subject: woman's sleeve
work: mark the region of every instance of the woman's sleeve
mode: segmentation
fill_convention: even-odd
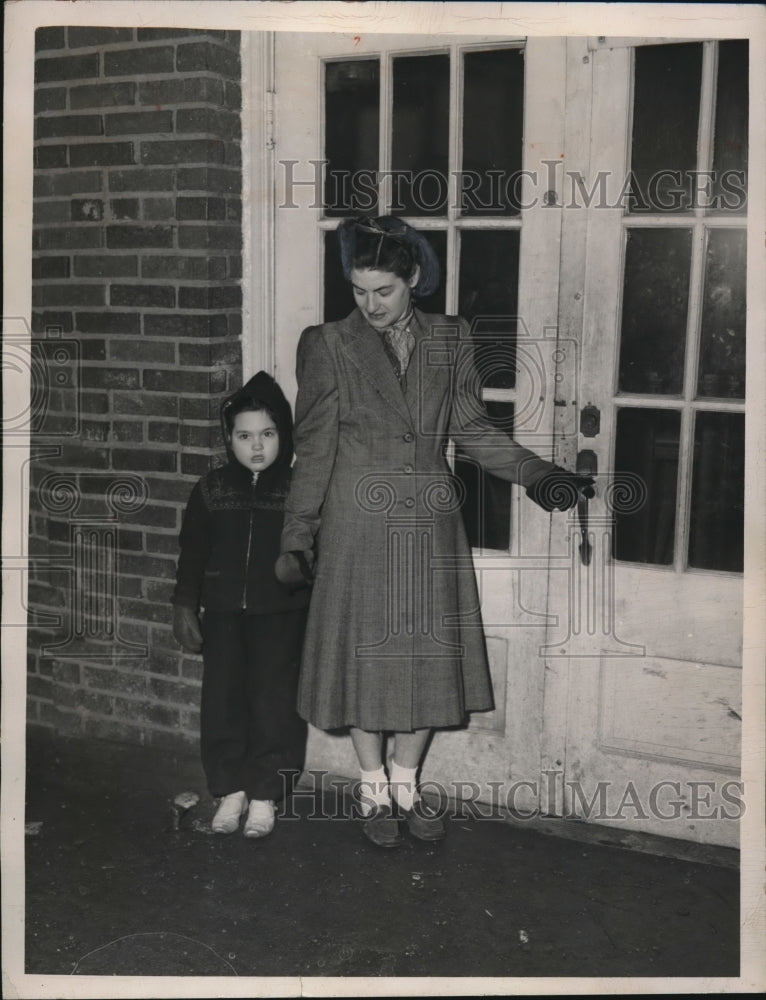
[[[180,551],[177,565],[176,582],[171,600],[172,604],[199,610],[203,579],[210,552],[210,516],[202,494],[201,481],[192,490],[184,515],[179,539]]]
[[[311,327],[303,331],[297,349],[296,372],[298,387],[294,433],[295,461],[292,472],[292,483],[286,507],[281,546],[283,552],[311,550],[320,524],[322,507],[326,496],[335,461],[338,439],[339,408],[335,369],[321,327]]]
[[[462,317],[454,371],[454,393],[448,435],[462,451],[477,462],[487,471],[503,479],[528,487],[554,468],[554,464],[543,459],[534,452],[520,445],[506,433],[492,424],[478,395],[479,380],[474,363],[474,347],[467,322]]]

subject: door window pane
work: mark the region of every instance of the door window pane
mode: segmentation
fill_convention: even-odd
[[[745,387],[745,295],[746,269],[746,230],[721,229],[708,232],[701,330],[700,358],[697,391],[699,397],[729,397],[744,399]]]
[[[355,303],[350,283],[344,277],[341,266],[338,236],[335,230],[324,232],[324,323],[342,319],[349,315],[355,307]],[[427,313],[445,313],[446,257],[446,231],[429,231],[427,235],[436,253],[440,266],[441,281],[439,286],[431,296],[414,301],[417,307]]]
[[[635,49],[635,72],[631,166],[632,176],[630,212],[672,212],[690,210],[694,189],[694,172],[697,166],[697,144],[702,62],[702,43],[684,43],[640,46]]]
[[[325,180],[325,214],[329,216],[347,215],[357,212],[377,214],[377,176],[379,160],[380,74],[378,59],[330,62],[325,65],[325,155],[327,162]]]
[[[475,360],[483,388],[514,388],[516,383],[516,353],[520,232],[516,230],[483,231],[465,230],[460,235],[459,313],[471,322],[475,341]]]
[[[643,563],[667,565],[673,562],[681,415],[680,411],[643,408],[620,408],[617,413],[616,445],[614,471],[614,554],[617,559]]]
[[[393,213],[420,216],[445,215],[448,201],[449,108],[450,60],[446,55],[398,57],[393,61],[393,129],[392,133]]]
[[[741,572],[743,568],[744,478],[744,413],[698,412],[695,423],[692,498],[689,545],[689,566],[700,568]]]
[[[461,214],[465,216],[498,215],[517,215],[520,210],[520,175],[522,160],[524,58],[521,49],[501,50],[467,53],[464,58],[461,197]]]
[[[682,391],[690,274],[692,230],[680,229],[628,229],[622,310],[619,373],[619,389],[624,392],[647,394],[678,394]]]
[[[719,42],[718,76],[717,81],[713,168],[714,174],[712,189],[714,197],[713,210],[744,213],[746,209],[748,150],[748,75],[749,57],[747,41],[734,40]]]
[[[475,548],[508,550],[510,546],[510,513],[511,491],[509,483],[483,470],[476,461],[463,454],[456,447],[455,474],[466,490],[462,508],[463,518],[470,545]],[[487,414],[494,425],[513,435],[514,403],[488,401],[485,405]]]

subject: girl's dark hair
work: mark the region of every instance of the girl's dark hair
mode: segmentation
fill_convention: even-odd
[[[279,428],[279,422],[276,415],[270,406],[260,400],[251,398],[243,397],[226,407],[223,411],[223,418],[227,433],[231,436],[235,419],[238,414],[245,412],[265,412],[274,422],[276,427]]]
[[[425,236],[402,220],[389,216],[382,216],[377,218],[359,217],[343,221],[338,228],[343,273],[348,281],[351,276],[351,270],[375,269],[390,272],[409,282],[417,267],[421,267],[419,277],[412,294],[421,298],[432,294],[438,286],[440,274],[439,263],[432,246]]]

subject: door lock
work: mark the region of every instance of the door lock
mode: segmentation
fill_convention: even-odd
[[[580,526],[581,539],[579,548],[582,564],[587,567],[590,563],[592,550],[589,534],[588,519],[588,497],[580,490],[578,497],[577,506],[578,518]],[[588,448],[578,452],[576,463],[576,473],[584,476],[596,476],[598,464],[596,453]]]

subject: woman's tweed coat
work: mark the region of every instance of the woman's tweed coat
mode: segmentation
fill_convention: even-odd
[[[306,329],[297,350],[296,456],[282,537],[282,551],[315,549],[316,572],[304,648],[298,700],[299,713],[318,728],[331,729],[350,725],[367,730],[406,731],[461,723],[467,712],[491,709],[493,704],[475,576],[454,482],[443,452],[448,437],[492,474],[527,486],[553,467],[492,426],[476,396],[477,381],[467,323],[458,317],[427,315],[416,310],[411,328],[417,340],[402,389],[378,334],[356,309],[347,319]]]

